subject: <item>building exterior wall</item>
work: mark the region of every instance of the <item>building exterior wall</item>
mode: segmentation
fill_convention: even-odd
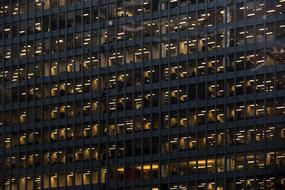
[[[65,189],[106,189],[197,190],[285,189],[285,22],[285,0],[83,0],[0,0],[0,190]]]

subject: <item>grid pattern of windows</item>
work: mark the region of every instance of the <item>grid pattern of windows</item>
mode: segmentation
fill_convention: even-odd
[[[285,0],[34,0],[0,0],[0,190],[62,189],[96,189],[121,190],[126,189],[149,190],[202,190],[285,189]]]

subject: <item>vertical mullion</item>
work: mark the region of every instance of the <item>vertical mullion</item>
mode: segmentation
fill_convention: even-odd
[[[224,59],[224,66],[225,68],[223,73],[224,75],[224,84],[228,83],[226,78],[228,71],[228,67],[229,57],[227,49],[228,47],[228,13],[228,0],[225,0],[224,9],[224,13],[223,24],[225,29],[224,30],[224,42],[223,47],[225,48]],[[223,162],[224,166],[223,181],[223,186],[226,186],[227,175],[226,174],[226,153],[228,149],[227,145],[226,147],[226,142],[224,142],[224,152],[223,156],[224,158]],[[223,134],[226,135],[226,127],[228,122],[227,121],[227,111],[226,113],[227,108],[227,104],[228,100],[227,95],[224,99],[223,104],[224,102],[224,111],[225,119],[226,117],[225,123],[223,126]],[[224,85],[224,91],[226,94],[227,90]],[[226,138],[225,141],[227,141]]]
[[[208,115],[210,111],[209,112],[208,102],[209,104],[208,96],[207,91],[208,93],[208,37],[208,28],[207,24],[208,8],[208,0],[205,5],[205,9],[203,9],[204,14],[205,12],[206,18],[204,24],[206,25],[204,29],[202,29],[202,31],[201,36],[202,34],[204,38],[205,36],[205,43],[203,46],[205,47],[205,51],[204,53],[202,48],[203,61],[205,61],[204,73],[205,73],[204,89],[205,95],[204,94],[205,99],[205,103],[206,103],[204,108],[205,110],[205,115],[204,119],[205,125],[205,129],[204,133],[205,137],[205,145],[206,149],[205,154],[205,177],[206,175],[205,183],[207,184],[209,179],[208,178],[208,159],[209,161],[208,152],[208,138],[207,140],[209,123]],[[215,89],[216,91],[216,87],[215,85]],[[216,159],[214,162],[216,163]]]
[[[195,124],[195,141],[197,145],[195,152],[195,186],[198,186],[198,158],[199,151],[198,150],[199,146],[198,141],[199,139],[198,134],[199,136],[198,129],[198,119],[196,119]],[[195,86],[196,90],[195,91],[196,95],[195,108],[195,113],[194,111],[195,118],[197,118],[199,109],[198,108],[198,99],[199,95],[198,90],[199,90],[198,81],[198,68],[199,62],[198,55],[198,51],[196,51],[195,58],[195,67],[196,71],[195,80]],[[196,0],[195,15],[195,27],[196,25],[195,32],[195,42],[196,50],[199,50],[198,39],[198,27],[197,29],[198,23],[198,6],[199,0]]]
[[[108,190],[109,186],[110,180],[110,175],[107,170],[111,170],[109,158],[108,148],[109,148],[110,139],[109,135],[111,134],[107,134],[106,150],[106,159],[107,157],[106,164],[107,173],[106,180],[106,187]],[[110,75],[110,68],[111,66],[109,60],[109,56],[110,54],[109,49],[110,51],[109,41],[110,40],[106,39],[107,40],[106,44],[107,48],[106,54],[107,62],[107,82],[109,82],[109,81]],[[109,94],[110,90],[109,87],[109,83],[108,84],[106,88],[107,100],[106,98],[107,112],[107,126],[109,126],[110,122],[109,124],[110,114],[111,114],[109,109],[108,107],[110,100]],[[110,22],[109,17],[109,8],[110,0],[108,0],[105,2],[106,12],[106,21],[104,21],[108,23]],[[109,23],[106,28],[108,38],[110,35]],[[117,133],[117,127],[116,129],[116,135]],[[114,124],[117,126],[117,123]]]
[[[160,94],[159,99],[159,106],[158,111],[159,109],[158,119],[159,141],[158,139],[159,145],[159,153],[158,157],[159,173],[159,177],[161,180],[162,176],[162,162],[161,157],[162,150],[161,145],[162,141],[162,137],[161,133],[162,129],[162,114],[161,110],[162,102],[162,97]],[[159,62],[161,62],[162,58],[162,19],[161,11],[159,11],[158,25],[159,31],[159,39],[160,45],[158,46],[159,50]],[[158,78],[159,82],[159,86],[158,88],[159,92],[163,91],[161,90],[162,72],[163,72],[161,64],[159,64],[158,74],[159,74]],[[162,10],[162,3],[163,2],[159,1],[158,8],[160,10]],[[161,181],[159,181],[158,188],[161,189]]]
[[[273,59],[274,69],[274,74],[273,74],[275,79],[274,83],[273,98],[273,103],[274,111],[273,109],[274,116],[273,120],[274,126],[274,136],[275,138],[276,139],[277,129],[276,131],[277,119],[277,106],[278,100],[276,96],[277,95],[276,84],[276,51],[278,51],[279,50],[274,50]],[[272,175],[267,177],[273,177],[274,179],[274,189],[278,189],[278,187],[276,187],[277,180],[276,177],[279,177],[277,173],[278,171],[277,158],[279,150],[280,149],[277,144],[276,140],[275,141],[274,139],[274,144],[273,148],[274,152],[274,172]],[[268,56],[267,52],[269,48],[267,44],[270,44],[270,42],[267,43],[267,40],[271,41],[270,40],[270,36],[268,39],[267,36],[267,25],[271,26],[270,25],[269,21],[265,20],[264,21],[264,47],[264,63],[266,67],[266,63],[267,57]],[[270,5],[270,2],[264,1],[264,14],[266,18],[267,16]],[[273,28],[273,32],[275,32],[276,22],[276,12],[274,12]],[[272,42],[274,45],[274,49],[276,48],[276,42],[277,36],[276,36],[271,40],[275,40]],[[266,187],[268,186],[267,185],[266,180],[265,182],[265,189],[270,189]],[[264,105],[266,109],[266,99],[264,99]],[[266,129],[265,132],[265,141],[267,136],[266,131]],[[265,76],[265,71],[264,73],[264,78]],[[266,91],[266,87],[265,85],[265,89]]]
[[[149,138],[150,144],[149,142],[150,148],[150,183],[150,187],[148,188],[152,188],[153,182],[153,171],[152,167],[153,165],[152,148],[152,144],[153,140],[152,135],[153,134],[152,132],[154,128],[153,123],[152,111],[153,99],[153,80],[153,74],[152,69],[153,71],[152,60],[153,55],[152,52],[152,45],[153,39],[151,34],[150,38],[149,51],[150,51],[148,55],[148,60],[150,67],[150,88],[151,86],[150,95],[150,105],[149,122],[151,123],[150,130],[150,134],[148,138]],[[150,20],[151,26],[149,31],[147,32],[152,32],[152,23],[153,15],[151,10],[150,16],[151,16]],[[153,6],[151,1],[147,2],[149,3],[150,9],[152,9],[152,5]]]
[[[20,164],[17,164],[17,178],[18,182],[20,178],[19,165]],[[17,147],[17,153],[16,158],[19,159],[19,144],[17,143],[18,144]],[[17,136],[21,135],[20,134],[20,130],[18,126],[17,128]],[[20,59],[18,55],[18,62],[17,67],[19,68],[20,63]],[[17,91],[18,95],[17,93],[18,97],[20,93],[19,94],[19,90],[20,92],[19,87],[17,87]],[[20,45],[19,41],[19,37],[18,40],[18,47],[20,46],[19,43]],[[10,129],[11,131],[10,130],[10,134],[12,137],[12,132],[11,134],[12,129]],[[21,16],[18,16],[18,22],[18,24],[20,19],[19,18]],[[17,185],[17,188],[19,188],[19,182]],[[3,85],[5,88],[5,82],[4,80],[4,85]],[[12,107],[12,103],[10,103],[11,108]],[[13,126],[11,122],[10,121],[10,125]],[[5,50],[5,46],[3,49]],[[4,64],[4,68],[5,68],[5,64]],[[10,68],[10,72],[12,71]],[[11,190],[11,186],[10,184],[10,188]],[[19,113],[18,111],[17,115]],[[11,40],[12,42],[12,37]],[[5,38],[4,41],[5,43]],[[12,96],[12,91],[11,94]],[[10,140],[12,140],[11,138]],[[4,2],[3,3],[4,5]],[[5,54],[5,51],[4,52]],[[4,60],[3,62],[4,63]],[[4,73],[3,74],[4,76]],[[11,142],[10,143],[11,145]],[[11,157],[11,154],[10,155]]]
[[[187,15],[186,13],[187,19],[187,35],[186,39],[187,43],[186,42],[187,48],[187,58],[186,67],[187,71],[186,78],[187,76],[186,83],[186,96],[187,94],[186,104],[189,105],[190,99],[190,93],[189,93],[191,88],[189,83],[190,79],[191,76],[189,71],[190,69],[190,64],[191,64],[189,60],[190,49],[189,42],[190,38],[189,40],[190,31],[189,33],[190,23],[190,15],[189,6],[190,2],[191,1],[187,0]],[[190,109],[187,105],[186,114],[186,119],[187,125],[186,123],[187,130],[186,132],[187,136],[186,140],[187,144],[186,159],[186,178],[187,184],[186,182],[186,187],[188,187],[190,186],[189,181],[190,175],[189,168],[189,164],[190,158],[189,160],[190,150],[189,146],[190,142],[190,138],[193,137],[192,129],[191,132],[191,137],[190,134],[190,126],[191,128],[190,124],[189,115],[190,115],[189,110]]]
[[[115,52],[115,73],[111,75],[115,76],[115,98],[114,97],[115,101],[116,108],[118,108],[118,103],[119,105],[118,98],[118,84],[118,69],[119,65],[118,54],[118,46],[116,46],[115,49],[114,54]],[[118,149],[118,129],[116,129],[115,138],[115,153],[114,157],[115,161],[115,165],[114,165],[110,167],[115,170],[115,189],[117,189],[118,183],[117,175],[118,159],[117,153]],[[118,27],[117,29],[118,23],[117,14],[115,14],[114,17],[115,22],[114,23],[113,28],[110,29],[110,33],[114,33],[111,35],[114,35],[115,41],[112,40],[112,43],[118,43],[117,39]],[[118,9],[118,4],[116,0],[113,7],[111,4],[111,8],[114,7],[114,9],[115,13]],[[118,121],[118,114],[116,111],[115,116],[115,122],[117,125]],[[109,12],[107,13],[112,14],[112,9],[111,12]],[[126,127],[126,123],[124,123],[124,127]],[[108,15],[108,18],[112,16],[110,15]],[[112,147],[113,145],[114,141],[113,143],[112,141]],[[111,50],[110,50],[111,52],[113,51]],[[125,122],[125,117],[124,120]]]
[[[49,52],[49,56],[48,61],[49,67],[48,65],[49,71],[49,77],[48,75],[49,80],[48,80],[49,85],[49,89],[51,89],[52,84],[51,83],[51,56],[51,51],[50,51]],[[47,158],[48,156],[48,164],[50,169],[51,163],[50,161],[51,151],[51,140],[49,140],[48,147]],[[51,135],[51,129],[52,131],[51,122],[51,118],[49,113],[48,125],[49,137],[50,139]],[[48,172],[47,171],[48,183],[48,187],[51,188],[51,184],[50,180],[51,172],[49,168]],[[49,24],[48,25],[50,29],[51,25],[51,8],[49,8],[48,12],[49,12],[48,16],[49,20]],[[49,105],[48,109],[47,109],[50,114],[51,110],[51,92],[49,92]],[[51,33],[49,33],[49,42],[48,46],[49,50],[52,50],[51,49]]]
[[[5,128],[4,123],[5,106],[6,105],[4,100],[5,94],[3,90],[1,90],[0,95],[0,104],[2,105],[0,111],[1,111],[0,118],[0,133],[1,131],[0,138],[2,139],[0,143],[0,147],[2,148],[0,152],[1,156],[0,157],[1,160],[5,160],[5,155],[6,155],[4,151],[5,147],[5,142],[4,144],[5,138],[5,133],[6,135],[4,128]],[[5,45],[4,47],[5,42],[4,37],[4,33],[1,33],[0,36],[0,40],[1,38],[2,42],[0,46],[0,62],[1,60],[0,69],[0,75],[2,75],[2,77],[0,79],[0,84],[4,89],[4,72],[5,68],[4,63],[4,51]],[[6,182],[6,175],[4,175],[4,172],[1,172],[0,175],[0,182],[1,184],[5,184]],[[0,170],[4,170],[5,166],[5,162],[4,164],[0,166]],[[0,7],[3,7],[4,5],[4,1],[0,2]],[[0,26],[0,27],[4,27],[3,23],[5,23],[5,18],[4,16],[2,26]],[[19,23],[19,15],[18,18],[17,22]],[[17,57],[17,61],[19,62],[18,55]],[[19,44],[18,42],[18,46],[19,48]],[[18,189],[18,184],[17,187]]]
[[[126,66],[127,68],[126,53],[126,30],[121,31],[124,32],[122,53],[123,59],[122,57],[123,61],[122,63],[124,68],[123,74],[124,74],[123,90],[124,88],[124,106],[123,104],[124,110],[124,120],[126,120],[126,114],[127,110],[126,109],[127,105],[126,100],[126,88],[127,84],[126,83],[127,75]],[[123,189],[127,188],[126,187],[126,175],[125,170],[127,165],[126,162],[127,161],[126,156],[126,136],[127,134],[125,129],[123,136],[123,146],[124,150],[123,155],[123,166],[122,166],[124,169],[123,181],[124,181],[123,185]],[[124,16],[123,19],[123,27],[125,30],[126,26],[126,1],[124,0],[122,0],[121,4]],[[132,117],[131,119],[132,123],[132,128],[134,132],[134,121]],[[130,72],[129,69],[128,72]],[[121,182],[120,184],[122,184]]]
[[[89,47],[90,51],[88,55],[89,56],[88,77],[89,83],[90,83],[88,92],[89,96],[90,107],[89,112],[89,119],[88,124],[90,129],[89,134],[89,146],[88,144],[89,152],[89,156],[88,171],[90,171],[89,178],[89,184],[88,189],[91,190],[93,185],[93,171],[92,162],[94,162],[92,157],[94,153],[93,150],[94,150],[93,147],[94,145],[93,138],[95,135],[93,129],[94,125],[95,126],[94,122],[92,122],[94,117],[93,116],[93,109],[95,110],[93,107],[92,99],[93,97],[93,69],[92,65],[93,63],[93,59],[92,52],[93,54],[92,39],[92,1],[89,1],[88,4],[89,7],[88,8],[89,23],[88,27],[89,27],[87,32],[89,35],[88,34],[89,42]],[[95,101],[94,99],[94,102],[97,102],[97,100]],[[95,108],[98,109],[98,107]]]
[[[264,67],[264,72],[263,76],[264,82],[264,89],[263,93],[264,99],[264,119],[263,130],[263,134],[265,138],[264,137],[263,149],[265,153],[264,157],[265,159],[265,166],[263,174],[263,181],[265,190],[267,189],[266,182],[266,172],[267,168],[266,159],[266,142],[267,144],[266,135],[266,120],[267,116],[266,109],[266,74],[266,67]],[[263,47],[264,55],[263,53],[264,59],[264,65],[266,65],[266,40],[264,39]],[[274,118],[274,140],[276,137],[276,118]],[[266,23],[264,20],[263,25],[264,29],[263,34],[265,37],[266,33]],[[266,0],[263,0],[264,6],[264,10],[263,15],[266,15]],[[276,78],[275,67],[274,69],[274,84],[273,94],[275,91],[275,82]],[[256,142],[256,137],[255,140]],[[275,149],[274,152],[275,154]],[[275,176],[275,171],[274,174]],[[275,66],[275,62],[274,65]]]
[[[180,69],[179,65],[180,55],[180,29],[179,25],[180,21],[180,3],[178,0],[176,10],[177,23],[178,27],[177,31],[175,35],[176,39],[176,55],[174,56],[177,56],[176,63],[176,65],[177,69],[175,73],[176,81],[176,89],[175,89],[177,92],[176,96],[176,100],[177,110],[175,111],[176,119],[176,129],[177,147],[177,157],[176,161],[177,175],[177,187],[180,188],[179,179],[180,181],[180,171],[179,162],[181,161],[180,156],[179,140],[180,134],[179,118],[181,117],[180,114],[180,109],[179,111],[180,105],[179,97],[180,95],[180,88],[179,84],[180,82],[179,75]]]
[[[167,45],[168,45],[166,50],[169,52],[166,52],[167,57],[167,61],[168,75],[167,87],[168,97],[167,111],[168,119],[168,142],[170,142],[171,138],[170,133],[171,135],[171,118],[172,114],[170,110],[171,103],[170,94],[170,83],[171,77],[170,73],[171,63],[171,51],[170,44],[171,46],[170,38],[171,28],[172,26],[171,21],[171,17],[170,15],[171,7],[169,2],[167,5],[166,3],[167,9],[168,29],[167,34]],[[172,163],[168,154],[167,162],[168,166],[168,171],[170,167],[171,169],[171,163]],[[169,175],[168,177],[168,187],[170,187],[171,186],[170,181],[171,181],[171,177]],[[169,171],[168,173],[170,174],[171,172]],[[170,151],[169,149],[169,153],[170,155]]]
[[[57,90],[57,111],[58,109],[57,114],[56,128],[57,132],[56,147],[56,156],[58,160],[59,158],[59,128],[61,121],[61,115],[59,111],[59,107],[61,106],[61,99],[59,96],[59,88],[60,80],[59,82],[60,73],[59,54],[59,45],[60,47],[59,40],[59,0],[56,0],[56,21],[56,34],[57,32],[56,38],[57,46],[56,44],[57,49],[55,50],[56,52],[57,74],[56,72]],[[60,171],[59,166],[59,162],[57,162],[56,165],[56,174],[57,178],[56,183],[56,187],[59,187],[59,177],[60,177],[59,173]]]
[[[245,61],[246,53],[246,47],[247,43],[246,36],[246,20],[245,20],[247,16],[246,11],[247,13],[247,0],[243,0],[244,4],[244,10],[243,33],[244,33],[243,35],[245,43],[243,45],[243,52],[244,56],[243,67],[244,71],[243,72],[244,76],[244,81],[246,81],[246,70],[247,66]],[[247,105],[246,98],[247,94],[246,89],[246,85],[244,85],[244,95],[243,100],[244,108],[243,106],[244,111],[243,116],[243,130],[245,134],[246,128],[246,124],[247,116],[246,109],[245,109]],[[247,179],[246,178],[246,159],[247,161],[246,152],[246,148],[245,143],[244,141],[243,150],[243,159],[244,157],[243,166],[243,180]],[[246,188],[246,183],[244,180],[243,184],[243,188]],[[235,119],[237,119],[236,112],[236,108],[235,111]]]
[[[140,163],[141,171],[143,171],[144,161],[143,163],[144,157],[144,126],[143,128],[144,120],[144,111],[145,107],[144,100],[143,102],[143,106],[140,113],[141,125],[142,126],[141,131],[141,136],[140,140],[141,144],[141,154],[142,160],[140,160]],[[144,59],[143,55],[144,49],[144,39],[142,38],[140,39],[138,39],[138,41],[141,40],[141,47],[140,45],[141,50],[140,52],[142,56],[141,63],[141,69],[140,67],[141,73],[145,73],[144,72]],[[144,99],[144,75],[142,74],[140,83],[141,85],[141,91],[140,91],[142,99],[143,101]],[[145,173],[141,172],[140,186],[141,190],[143,188],[143,184],[144,174]],[[140,27],[143,27],[143,15],[139,15],[139,16],[135,18],[135,21],[138,17],[140,20],[139,19],[140,24]],[[139,6],[142,10],[143,12],[143,1],[140,1],[137,6]],[[141,30],[141,32],[140,36],[143,37],[144,33],[144,30]],[[135,42],[136,43],[137,43],[136,39]],[[136,63],[136,60],[135,61]]]
[[[134,32],[132,35],[133,39],[132,46],[131,46],[133,50],[132,53],[132,62],[129,64],[132,64],[132,74],[133,72],[132,79],[132,84],[135,86],[136,86],[136,71],[134,62],[135,60],[135,37]],[[133,130],[132,135],[132,156],[132,164],[131,162],[132,170],[132,179],[134,179],[135,173],[135,159],[134,159],[136,155],[135,146],[136,148],[134,141],[135,143],[135,133]],[[131,8],[133,13],[132,24],[131,28],[134,28],[135,24],[135,15],[134,17],[135,11],[135,0],[130,0],[131,2]],[[135,127],[136,127],[136,118],[134,111],[132,113],[132,117]],[[132,91],[132,100],[133,98],[133,101],[136,96],[135,87],[134,87]],[[133,110],[135,108],[135,104],[133,102],[132,106]],[[132,187],[134,190],[134,183],[132,183]],[[125,182],[124,184],[124,189],[125,187]],[[130,4],[127,5],[130,6]]]
[[[237,24],[236,26],[237,18],[237,2],[234,2],[234,10],[233,8],[234,16],[234,41],[234,57],[233,59],[235,63],[237,59],[237,44]],[[236,169],[237,151],[236,134],[237,132],[236,127],[237,129],[237,124],[236,119],[234,119],[233,124],[233,135],[234,139],[232,139],[234,143],[234,160],[235,162],[234,167],[234,171],[238,170]],[[237,94],[236,90],[237,78],[237,68],[234,64],[234,83],[233,81],[234,89],[234,107],[236,107],[237,103]],[[233,184],[237,185],[236,184],[237,176],[235,171],[234,173],[233,182]]]
[[[36,115],[35,108],[35,85],[36,77],[35,73],[36,61],[35,54],[33,57],[33,71],[34,75],[33,86],[33,103],[32,120],[32,130],[33,136],[35,133],[35,113]],[[35,29],[35,25],[34,23],[33,25],[33,53],[34,53],[36,48],[35,47],[36,42],[35,37],[36,30]],[[35,177],[36,171],[35,173],[35,169],[33,166],[33,173],[31,177],[32,181],[32,186],[35,190]],[[33,3],[33,10],[34,14],[33,15],[33,20],[35,24],[36,23],[36,16],[35,3]],[[33,149],[32,153],[33,159],[33,163],[31,164],[34,164],[35,160],[35,142],[33,142]]]
[[[82,110],[83,107],[85,102],[83,98],[84,97],[83,92],[83,82],[84,74],[83,70],[84,54],[85,45],[84,44],[84,30],[85,28],[84,23],[83,8],[84,2],[80,2],[80,6],[78,10],[76,11],[80,11],[80,26],[79,31],[77,28],[76,30],[76,34],[77,34],[81,37],[80,46],[81,47],[80,51],[80,55],[81,56],[77,56],[77,48],[75,53],[76,57],[75,61],[76,61],[77,57],[80,57],[76,64],[79,64],[79,71],[75,73],[76,83],[75,82],[76,86],[78,80],[80,85],[81,83],[81,95],[80,100],[77,100],[75,96],[74,97],[74,105],[73,109],[77,108],[78,103]],[[78,167],[80,168],[80,185],[79,189],[83,189],[83,181],[84,169],[85,159],[83,153],[84,149],[85,149],[84,145],[84,141],[85,141],[83,132],[84,124],[84,117],[83,110],[81,113],[80,111],[78,117],[76,120],[77,125],[79,125],[81,138],[79,142],[80,142],[80,152],[81,156],[80,163]],[[79,141],[75,142],[77,150],[78,148],[78,142]],[[78,119],[79,117],[81,121],[78,121]],[[79,79],[78,74],[78,72],[80,77]]]
[[[72,81],[73,89],[74,89],[76,84],[75,73],[75,67],[76,69],[75,60],[75,43],[76,45],[75,41],[76,29],[75,27],[73,28],[72,33],[73,38],[72,41],[73,46],[72,55],[73,60],[72,71]],[[76,166],[75,161],[75,153],[76,149],[75,144],[75,140],[73,140],[72,143],[73,162],[72,165],[72,171],[75,171],[73,172],[72,181],[72,189],[75,190],[75,179],[76,181],[75,170]],[[72,13],[74,17],[73,22],[73,26],[75,26],[76,23],[76,16],[75,18],[76,13],[75,4],[73,4],[72,9]],[[76,130],[75,126],[76,126],[75,120],[76,119],[72,118],[72,130],[74,134],[73,137],[75,139],[77,134],[75,134]],[[71,107],[74,108],[75,106],[75,102],[74,104],[75,98],[75,96],[72,97]]]
[[[254,152],[254,189],[256,189],[256,183],[257,179],[256,174],[256,155],[256,121],[256,109],[257,111],[256,105],[257,107],[256,98],[256,84],[257,80],[256,75],[256,67],[257,69],[256,60],[256,42],[257,44],[256,37],[256,33],[255,35],[256,29],[256,16],[254,16],[254,21],[253,32],[255,37],[254,40],[254,61],[253,59],[254,63],[254,88],[253,92],[254,104],[254,117],[253,121],[254,131],[254,139],[253,143],[254,149],[253,154]],[[253,3],[253,12],[256,13],[256,0],[255,0],[251,3]],[[265,104],[264,105],[265,107]],[[265,113],[265,110],[264,111]]]
[[[27,45],[28,43],[27,38],[28,32],[26,32],[25,41],[26,54],[25,65],[27,69],[28,67],[28,58],[26,57],[30,56],[28,54]],[[27,169],[25,166],[24,172],[25,172],[24,176],[25,175],[24,179],[25,183],[25,189],[27,189],[26,176],[27,178]],[[25,20],[25,27],[27,30],[28,26],[28,20],[29,14],[27,13]],[[25,148],[25,158],[26,158],[27,152],[27,145],[26,142],[24,146]],[[26,134],[27,130],[26,121],[23,127],[23,128]],[[25,108],[27,108],[27,95],[26,93],[25,100]],[[25,81],[25,85],[24,86],[26,92],[27,90],[27,81]],[[18,113],[20,117],[21,112],[21,108],[18,108]],[[29,0],[26,1],[27,10],[28,10]],[[20,152],[19,150],[17,158],[20,160]],[[12,66],[10,66],[10,72],[12,75]],[[21,125],[18,118],[18,122],[20,126],[22,126]],[[25,162],[24,165],[26,166],[26,159],[23,162]],[[10,86],[11,88],[12,84],[10,81]],[[13,105],[11,101],[11,108],[12,106]],[[19,163],[18,166],[20,169]],[[11,42],[10,40],[10,44],[11,46]]]
[[[101,156],[99,155],[103,153],[101,141],[103,137],[102,137],[104,134],[103,130],[104,131],[103,127],[105,127],[106,125],[104,126],[104,121],[103,123],[101,117],[103,114],[103,110],[101,102],[101,98],[102,90],[104,86],[102,83],[103,78],[101,75],[101,52],[101,48],[98,48],[98,54],[97,52],[98,60],[98,75],[97,73],[98,81],[98,90],[97,94],[98,98],[99,108],[97,115],[98,121],[98,129],[99,129],[97,149],[99,153],[98,172],[98,184],[100,189],[102,187],[101,183],[102,179],[101,173],[102,167],[102,163],[100,160],[100,156],[102,159],[103,155]],[[97,6],[98,10],[98,40],[98,47],[100,47],[101,43],[101,19],[100,17],[101,5],[100,1],[97,1],[97,4],[94,6]],[[108,134],[108,131],[105,133]],[[104,109],[107,109],[107,107],[105,106],[106,108]]]
[[[215,161],[215,179],[214,185],[215,183],[215,190],[217,190],[217,183],[218,179],[217,178],[218,174],[217,167],[217,148],[218,150],[217,143],[217,125],[218,127],[217,118],[217,111],[218,113],[217,106],[217,96],[216,98],[217,92],[217,59],[217,45],[215,45],[215,130],[214,128],[215,134],[215,153],[214,157]],[[217,44],[217,15],[216,13],[215,15],[215,33],[214,32],[215,40],[215,44]],[[215,0],[215,12],[217,13],[217,0]],[[226,85],[227,84],[224,84],[224,89]],[[227,187],[223,187],[226,189],[227,189]]]
[[[67,82],[67,68],[66,64],[68,59],[67,56],[67,38],[67,32],[65,29],[64,38],[64,57],[65,55],[64,64],[65,65],[64,72],[65,70],[64,76],[65,92],[64,96],[65,94],[64,100],[66,106],[67,98],[66,86]],[[64,121],[64,133],[66,139],[67,137],[67,119],[65,116]],[[67,28],[67,6],[65,6],[64,9],[65,19],[64,17],[65,23],[65,28]],[[67,175],[68,173],[68,169],[67,164],[69,164],[67,159],[65,158],[65,163],[66,163],[64,169],[64,174]],[[66,142],[64,148],[63,152],[65,153],[65,157],[69,154],[68,150],[69,150],[67,143]],[[67,187],[67,177],[65,177],[64,182],[64,186]],[[64,0],[65,3],[67,3],[67,0]]]

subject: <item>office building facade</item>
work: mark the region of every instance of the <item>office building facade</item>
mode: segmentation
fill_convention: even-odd
[[[285,1],[281,0],[34,0],[0,0],[0,190],[64,189],[96,189],[121,190],[125,189],[148,190],[226,190],[259,189],[280,190],[285,188]]]

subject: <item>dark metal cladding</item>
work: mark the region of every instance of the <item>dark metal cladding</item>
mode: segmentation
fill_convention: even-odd
[[[285,0],[33,0],[0,0],[0,190],[74,189],[127,190],[277,190],[285,190]]]

